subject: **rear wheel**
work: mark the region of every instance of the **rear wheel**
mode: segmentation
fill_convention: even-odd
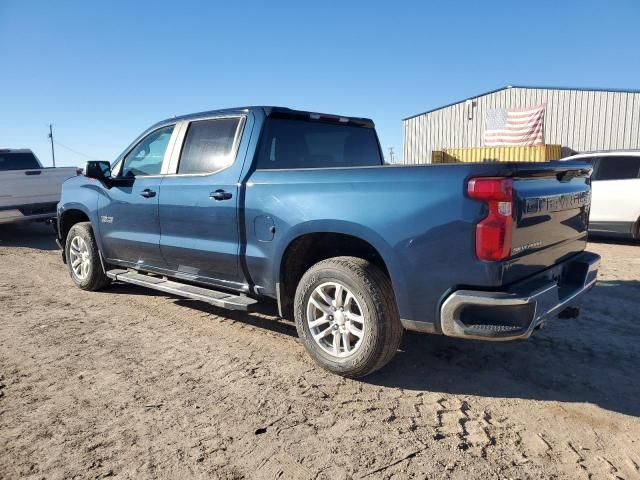
[[[67,236],[65,246],[65,254],[70,275],[75,284],[80,288],[84,290],[94,291],[102,288],[109,284],[110,282],[103,269],[100,259],[97,245],[92,230],[90,222],[81,222],[72,226]]]
[[[311,357],[322,367],[332,372],[348,377],[362,377],[379,369],[389,362],[399,347],[403,330],[400,321],[391,284],[387,276],[375,265],[363,259],[352,257],[336,257],[317,263],[304,274],[298,285],[295,297],[295,317],[298,334]]]

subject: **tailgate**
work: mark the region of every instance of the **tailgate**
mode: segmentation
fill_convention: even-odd
[[[46,203],[58,202],[60,197],[62,183],[67,179],[76,175],[76,167],[67,168],[48,168],[29,170],[12,170],[0,172],[0,208],[13,207]]]
[[[523,164],[516,167],[513,182],[515,207],[511,249],[511,258],[507,262],[504,280],[506,284],[541,271],[585,249],[587,238],[588,220],[591,197],[591,166],[583,162],[557,161],[537,164]]]

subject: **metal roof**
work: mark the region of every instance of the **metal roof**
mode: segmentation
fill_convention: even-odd
[[[593,91],[596,92],[612,92],[635,93],[640,93],[640,89],[627,89],[605,88],[594,88],[572,87],[562,87],[540,86],[508,85],[485,92],[457,101],[426,111],[403,118],[403,121],[449,107],[461,103],[504,90],[513,88],[528,89],[559,90]]]

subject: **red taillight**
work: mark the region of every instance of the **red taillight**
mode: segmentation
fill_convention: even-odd
[[[488,215],[476,225],[476,255],[480,260],[498,261],[509,257],[511,248],[511,237],[513,225],[512,211],[513,199],[513,182],[511,178],[483,177],[471,179],[468,183],[467,193],[471,198],[485,201],[488,206]]]

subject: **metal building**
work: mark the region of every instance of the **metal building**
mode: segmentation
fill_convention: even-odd
[[[486,112],[490,108],[522,108],[535,105],[545,104],[544,123],[544,143],[549,144],[561,144],[563,157],[578,152],[609,149],[640,149],[640,90],[610,90],[508,86],[503,88],[485,93],[403,119],[403,130],[404,142],[403,155],[404,163],[412,164],[431,163],[432,152],[449,148],[482,147]]]

